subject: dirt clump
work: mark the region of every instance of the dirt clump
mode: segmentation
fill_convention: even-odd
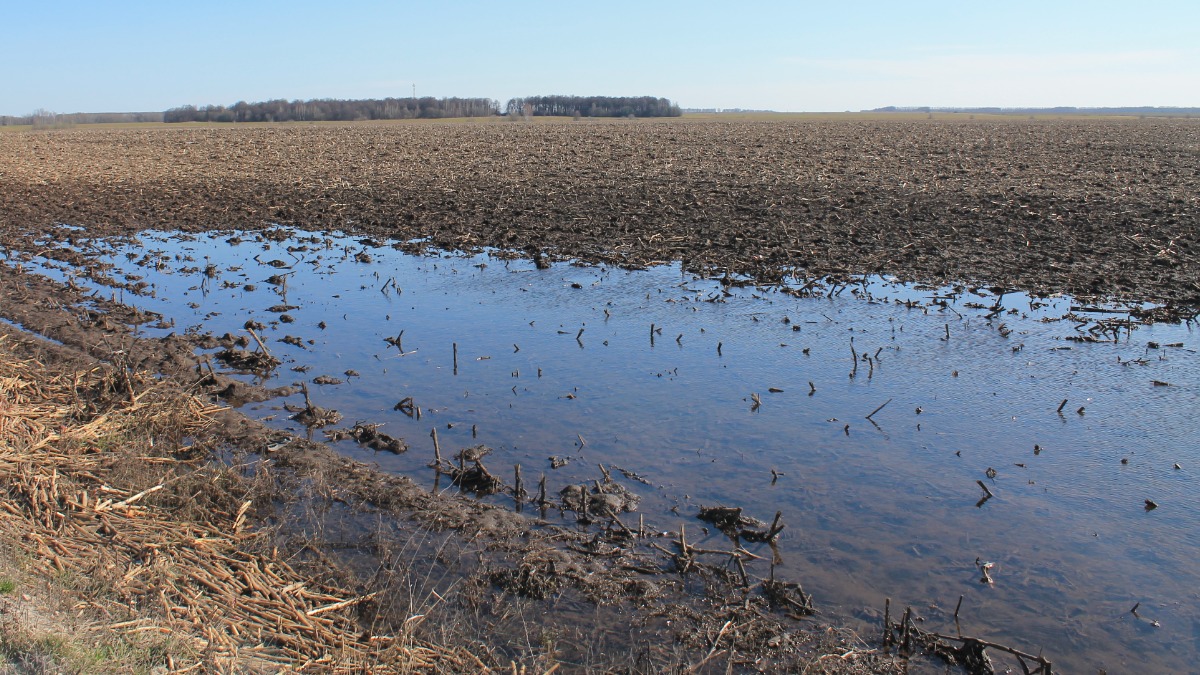
[[[400,454],[408,450],[407,444],[402,440],[383,433],[378,430],[381,425],[359,422],[349,429],[339,429],[325,432],[325,438],[329,441],[335,441],[350,439],[367,448],[377,451],[383,451]]]
[[[216,354],[216,358],[234,369],[249,372],[269,372],[280,365],[280,361],[269,354],[259,351],[252,351],[233,348],[228,348]]]
[[[290,412],[295,413],[289,418],[311,428],[318,428],[333,425],[342,420],[342,415],[336,410],[328,409],[318,406],[313,403],[306,383],[302,383],[301,388],[304,398],[305,406],[297,406],[285,403],[284,408]]]

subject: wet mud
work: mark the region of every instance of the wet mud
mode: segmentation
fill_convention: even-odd
[[[946,605],[962,594],[971,622],[993,641],[1036,644],[1075,664],[1081,646],[1028,632],[1053,601],[1092,621],[1101,609],[1081,588],[1103,583],[1107,598],[1144,587],[1119,580],[1140,567],[1138,556],[1119,552],[1136,526],[1161,547],[1154,585],[1186,573],[1186,546],[1169,530],[1196,515],[1179,500],[1185,474],[1155,468],[1164,461],[1191,463],[1172,443],[1191,427],[1177,412],[1196,387],[1189,326],[1154,325],[1144,306],[1080,305],[1074,298],[995,293],[982,288],[915,288],[882,279],[796,281],[774,287],[727,276],[706,280],[667,267],[637,273],[509,260],[502,251],[480,256],[449,255],[427,247],[419,258],[396,251],[407,244],[309,232],[142,233],[137,239],[93,240],[67,227],[24,252],[4,252],[28,288],[56,292],[43,273],[68,284],[58,301],[81,301],[73,320],[120,329],[106,308],[129,313],[143,344],[177,343],[197,350],[192,376],[221,396],[237,392],[236,382],[259,394],[244,410],[270,428],[324,441],[341,454],[414,479],[419,490],[458,494],[525,515],[493,533],[494,519],[474,536],[548,536],[560,551],[526,552],[473,570],[475,594],[498,588],[515,598],[667,599],[675,618],[686,601],[750,588],[781,617],[858,615],[862,632],[877,631],[881,597],[929,605],[927,627],[947,621]],[[1108,563],[1095,565],[1079,535],[1044,545],[1048,512],[1080,535],[1104,529]],[[1122,492],[1145,492],[1172,509],[1160,522],[1136,525]],[[1103,665],[1132,649],[1129,621],[1102,627],[1117,639],[1115,653],[1084,646]],[[568,556],[592,556],[584,587],[572,585],[562,545]],[[1031,440],[1033,456],[1018,443],[989,442],[1016,429]],[[244,354],[245,373],[214,357],[231,350]],[[897,645],[906,624],[911,650],[917,625],[897,614]],[[1174,608],[1155,617],[1175,626],[1189,614]],[[372,502],[412,509],[403,499],[373,493]],[[283,269],[288,282],[245,288]],[[1134,413],[1144,419],[1114,432],[1109,425]],[[289,251],[290,266],[271,265],[275,251]],[[1148,397],[1166,407],[1154,413],[1136,407]],[[343,539],[360,539],[367,526],[348,526]],[[616,575],[597,573],[596,560],[616,564]],[[972,537],[944,537],[945,529],[974,532]],[[322,469],[338,485],[357,482]],[[1117,477],[1105,465],[1137,468]],[[719,576],[697,585],[697,572]],[[1082,623],[1066,634],[1083,640]]]
[[[476,666],[504,669],[510,663],[591,671],[650,672],[695,666],[695,672],[799,668],[830,651],[855,652],[854,672],[898,672],[903,662],[928,658],[920,648],[906,655],[877,653],[850,630],[823,623],[798,623],[775,584],[765,576],[731,575],[732,560],[743,565],[742,553],[689,546],[684,527],[677,534],[625,526],[618,514],[634,510],[637,498],[609,477],[578,487],[583,500],[540,490],[533,494],[490,474],[481,461],[489,454],[485,445],[461,449],[441,473],[456,490],[433,489],[336,453],[329,445],[264,424],[227,407],[210,412],[216,423],[204,436],[205,446],[223,449],[261,481],[268,475],[275,504],[260,526],[277,530],[279,549],[342,571],[340,579],[372,598],[357,607],[368,636],[402,631],[471,654]],[[147,373],[160,374],[185,391],[239,404],[293,395],[298,387],[266,388],[239,375],[218,372],[195,348],[240,342],[237,337],[147,337],[141,328],[163,318],[8,265],[0,265],[0,289],[6,321],[13,325],[25,354],[57,368],[91,369],[98,362],[113,370],[112,382],[143,381]],[[404,452],[403,442],[363,423],[329,433],[328,441],[344,435],[375,451]],[[314,427],[335,423],[328,411],[308,402],[297,414],[302,425]],[[509,492],[528,504],[528,515],[474,497]],[[437,672],[480,672],[468,664],[459,670],[446,666]],[[568,513],[567,526],[546,515]],[[27,329],[51,342],[20,337]],[[579,631],[554,626],[587,626]],[[745,562],[762,559],[747,552]]]
[[[1128,343],[1147,321],[1189,321],[1198,303],[1194,254],[1196,129],[1187,122],[1120,123],[787,125],[603,124],[526,129],[518,126],[193,129],[45,134],[3,145],[26,162],[3,176],[6,264],[0,267],[7,320],[122,367],[168,374],[236,405],[276,406],[291,427],[230,415],[228,441],[259,452],[303,482],[319,476],[333,507],[356,533],[380,510],[486,542],[464,578],[476,617],[504,617],[516,612],[496,599],[593,603],[618,599],[658,634],[713,656],[724,639],[741,664],[794,664],[812,645],[794,623],[821,609],[810,579],[831,577],[786,564],[777,577],[777,536],[803,536],[796,521],[759,506],[748,510],[697,486],[684,527],[657,528],[631,516],[667,506],[654,471],[621,457],[623,468],[583,461],[584,434],[569,456],[552,456],[548,469],[567,472],[551,487],[504,455],[516,449],[467,442],[465,426],[445,429],[424,395],[392,397],[383,409],[434,431],[430,439],[372,419],[343,419],[330,394],[373,374],[364,367],[309,370],[300,353],[318,352],[321,330],[286,292],[299,259],[324,246],[329,235],[299,233],[270,224],[303,220],[356,232],[359,242],[339,253],[366,267],[385,257],[380,247],[422,253],[500,246],[490,265],[516,254],[543,272],[565,257],[635,267],[676,259],[718,283],[719,290],[695,292],[691,301],[715,303],[786,279],[773,293],[801,298],[853,296],[866,303],[880,302],[862,275],[883,271],[904,279],[986,281],[956,295],[931,286],[904,300],[912,310],[945,314],[945,341],[961,339],[965,311],[1022,354],[1025,325],[1006,317],[1019,288],[1030,309],[1067,289],[1079,296],[1053,320],[1078,319],[1053,348]],[[147,227],[210,231],[216,222],[266,229],[223,233],[231,241],[275,245],[253,262],[264,271],[244,280],[214,260],[166,260],[147,251],[144,266],[162,266],[221,290],[280,295],[264,312],[219,334],[179,326],[141,301],[160,291],[145,277],[107,267],[77,245],[99,234],[132,235]],[[973,664],[981,642],[940,638],[919,625],[950,616],[943,606],[885,616],[865,611],[863,630],[881,630],[890,653],[923,649]],[[374,471],[313,441],[343,442],[406,459],[421,445],[419,464],[444,480],[433,487]],[[833,382],[793,379],[758,383],[738,396],[751,415],[772,415],[776,397],[826,395]],[[861,344],[841,345],[850,382],[871,383],[893,355]],[[865,421],[830,418],[823,424],[847,438],[886,420],[908,401],[881,397],[864,408]],[[663,322],[649,327],[648,344],[680,348],[700,340],[720,359],[740,342],[674,332]],[[1012,497],[993,487],[1034,460],[1025,459],[980,476],[980,509]],[[828,539],[838,553],[802,549],[805,564],[844,563],[843,555],[872,548],[848,536]],[[398,329],[379,341],[390,359],[413,359],[428,344]],[[1133,369],[1150,367],[1157,353],[1183,349],[1172,339],[1119,353]],[[607,336],[591,323],[556,330],[582,350]],[[1149,385],[1179,395],[1194,375],[1185,370]],[[769,466],[765,481],[796,485],[802,469]],[[397,538],[347,555],[368,568]],[[1091,403],[1072,396],[1056,412],[1084,420]],[[43,259],[62,266],[59,284],[30,274]],[[1156,166],[1155,180],[1133,180],[1114,166]],[[1088,627],[1072,624],[1067,640],[1086,653]],[[806,529],[828,519],[832,501],[800,519]],[[461,355],[453,344],[452,371],[496,353]],[[898,188],[883,178],[902,168],[917,182]],[[798,334],[814,328],[785,314],[781,328]],[[383,272],[370,293],[400,293]],[[1020,550],[1004,550],[1001,568],[1019,568]],[[438,158],[420,163],[383,161],[390,154]],[[972,574],[987,580],[995,563],[980,559]],[[1001,602],[971,593],[976,613]],[[920,582],[906,596],[927,600],[931,582]],[[556,398],[568,404],[587,392],[564,388]],[[589,280],[575,275],[566,289],[586,292]],[[1000,164],[1019,185],[997,186]],[[661,660],[671,648],[659,643],[645,648]],[[851,191],[836,198],[817,189],[834,185]],[[123,150],[132,160],[99,166]],[[1019,647],[1021,630],[999,632]],[[657,377],[679,378],[664,361]],[[914,420],[937,420],[917,405]],[[1061,559],[1043,573],[1063,575]],[[805,498],[825,491],[801,484]],[[935,553],[938,567],[959,564]],[[364,328],[380,317],[356,316]],[[56,220],[87,230],[54,227]]]

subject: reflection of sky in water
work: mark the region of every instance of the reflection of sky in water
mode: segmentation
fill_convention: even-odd
[[[638,272],[568,265],[538,271],[527,261],[443,255],[411,257],[389,247],[367,248],[371,263],[355,261],[362,244],[333,236],[329,245],[248,241],[229,247],[226,234],[187,241],[147,233],[141,247],[95,242],[117,266],[110,276],[142,275],[155,296],[123,299],[175,321],[175,328],[238,333],[249,318],[265,323],[268,345],[285,362],[271,386],[330,375],[346,383],[310,387],[316,404],[341,410],[346,423],[375,421],[413,446],[407,455],[377,455],[346,442],[336,446],[348,455],[432,484],[430,429],[436,426],[443,449],[483,443],[497,449],[486,463],[503,476],[521,462],[527,484],[547,472],[551,489],[599,477],[598,462],[644,475],[653,486],[623,481],[642,496],[648,527],[672,531],[700,505],[738,505],[765,521],[780,509],[788,528],[780,544],[785,574],[804,583],[825,611],[848,614],[882,606],[884,597],[920,608],[930,627],[944,627],[962,593],[964,630],[1051,656],[1074,671],[1161,658],[1161,669],[1182,669],[1197,653],[1197,505],[1191,489],[1197,462],[1197,341],[1187,326],[1143,326],[1117,344],[1079,344],[1062,338],[1088,333],[1071,321],[1041,322],[1067,313],[1070,299],[1056,298],[1035,309],[1026,295],[1007,294],[1003,306],[1018,313],[986,318],[995,296],[958,295],[945,308],[928,304],[936,293],[876,280],[829,297],[799,299],[773,289],[730,288],[664,267]],[[247,413],[300,431],[274,401],[249,407]],[[994,587],[980,584],[975,558],[996,562]],[[424,410],[419,422],[392,409],[409,395]],[[1163,626],[1151,631],[1127,613],[1134,603]],[[297,306],[287,324],[265,309],[283,303]],[[997,496],[978,509],[982,479]],[[288,273],[285,294],[263,280]],[[572,457],[566,468],[550,470],[550,455]],[[854,379],[852,350],[877,358],[860,362]],[[289,335],[305,340],[305,349],[275,341]],[[402,332],[403,353],[383,341]],[[147,252],[166,265],[135,265]],[[221,270],[212,280],[201,273],[210,261]],[[1161,504],[1153,513],[1142,510],[1147,497]]]

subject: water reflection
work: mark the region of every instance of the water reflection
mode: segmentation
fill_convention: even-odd
[[[550,490],[597,478],[599,463],[639,496],[648,527],[668,532],[693,519],[700,506],[731,505],[763,520],[783,511],[782,572],[802,581],[825,613],[872,617],[885,598],[918,608],[928,627],[947,627],[960,595],[963,631],[1045,653],[1070,670],[1154,665],[1151,670],[1188,670],[1197,652],[1197,502],[1191,497],[1200,377],[1190,326],[1119,326],[1125,315],[1071,310],[1071,300],[967,289],[921,289],[878,278],[840,284],[764,288],[693,277],[672,265],[641,271],[561,264],[546,269],[496,254],[411,256],[421,243],[370,242],[331,234],[296,233],[288,238],[229,232],[192,238],[148,232],[138,239],[87,242],[112,268],[107,273],[126,302],[162,314],[166,328],[142,327],[151,336],[180,331],[245,334],[248,321],[283,364],[263,381],[268,387],[305,381],[315,404],[341,412],[344,426],[367,422],[411,445],[407,454],[376,452],[346,439],[335,444],[345,454],[434,485],[432,428],[445,454],[480,443],[490,446],[496,468],[523,464],[527,486],[546,473]],[[251,406],[246,413],[303,432],[282,405],[304,405],[300,396]],[[37,258],[46,274],[65,280],[79,269]],[[693,544],[720,543],[716,529]],[[991,583],[981,582],[981,563],[990,562]]]

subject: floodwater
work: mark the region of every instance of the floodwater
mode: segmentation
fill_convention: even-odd
[[[597,464],[625,469],[649,483],[612,475],[639,495],[647,528],[671,532],[685,521],[700,545],[723,546],[719,532],[700,537],[699,505],[739,506],[763,521],[784,514],[777,575],[803,584],[823,614],[874,634],[886,597],[897,611],[911,605],[928,630],[954,633],[953,613],[961,595],[961,632],[1048,656],[1062,672],[1188,671],[1200,655],[1200,508],[1192,492],[1200,469],[1197,336],[1190,325],[1137,325],[1106,333],[1096,323],[1125,321],[1121,312],[1071,312],[1073,300],[960,288],[922,289],[878,278],[810,287],[808,294],[701,279],[670,265],[642,271],[564,264],[545,269],[493,253],[411,255],[391,246],[325,233],[272,242],[246,232],[193,237],[160,233],[86,244],[114,266],[109,276],[146,285],[143,296],[88,284],[127,303],[160,314],[173,328],[140,327],[150,337],[185,331],[241,334],[248,319],[267,325],[261,336],[283,363],[265,385],[307,382],[315,404],[342,412],[344,426],[370,421],[412,446],[405,454],[376,453],[345,440],[334,445],[342,453],[433,486],[431,429],[436,428],[444,454],[482,442],[495,450],[485,461],[493,472],[508,476],[519,462],[528,486],[545,472],[550,490],[600,477]],[[247,406],[246,414],[304,433],[277,401]],[[62,280],[79,272],[36,257],[43,273]],[[408,396],[421,411],[419,420],[393,408]],[[314,384],[324,374],[343,383]],[[570,461],[554,470],[551,456]],[[285,285],[265,281],[286,274]]]

